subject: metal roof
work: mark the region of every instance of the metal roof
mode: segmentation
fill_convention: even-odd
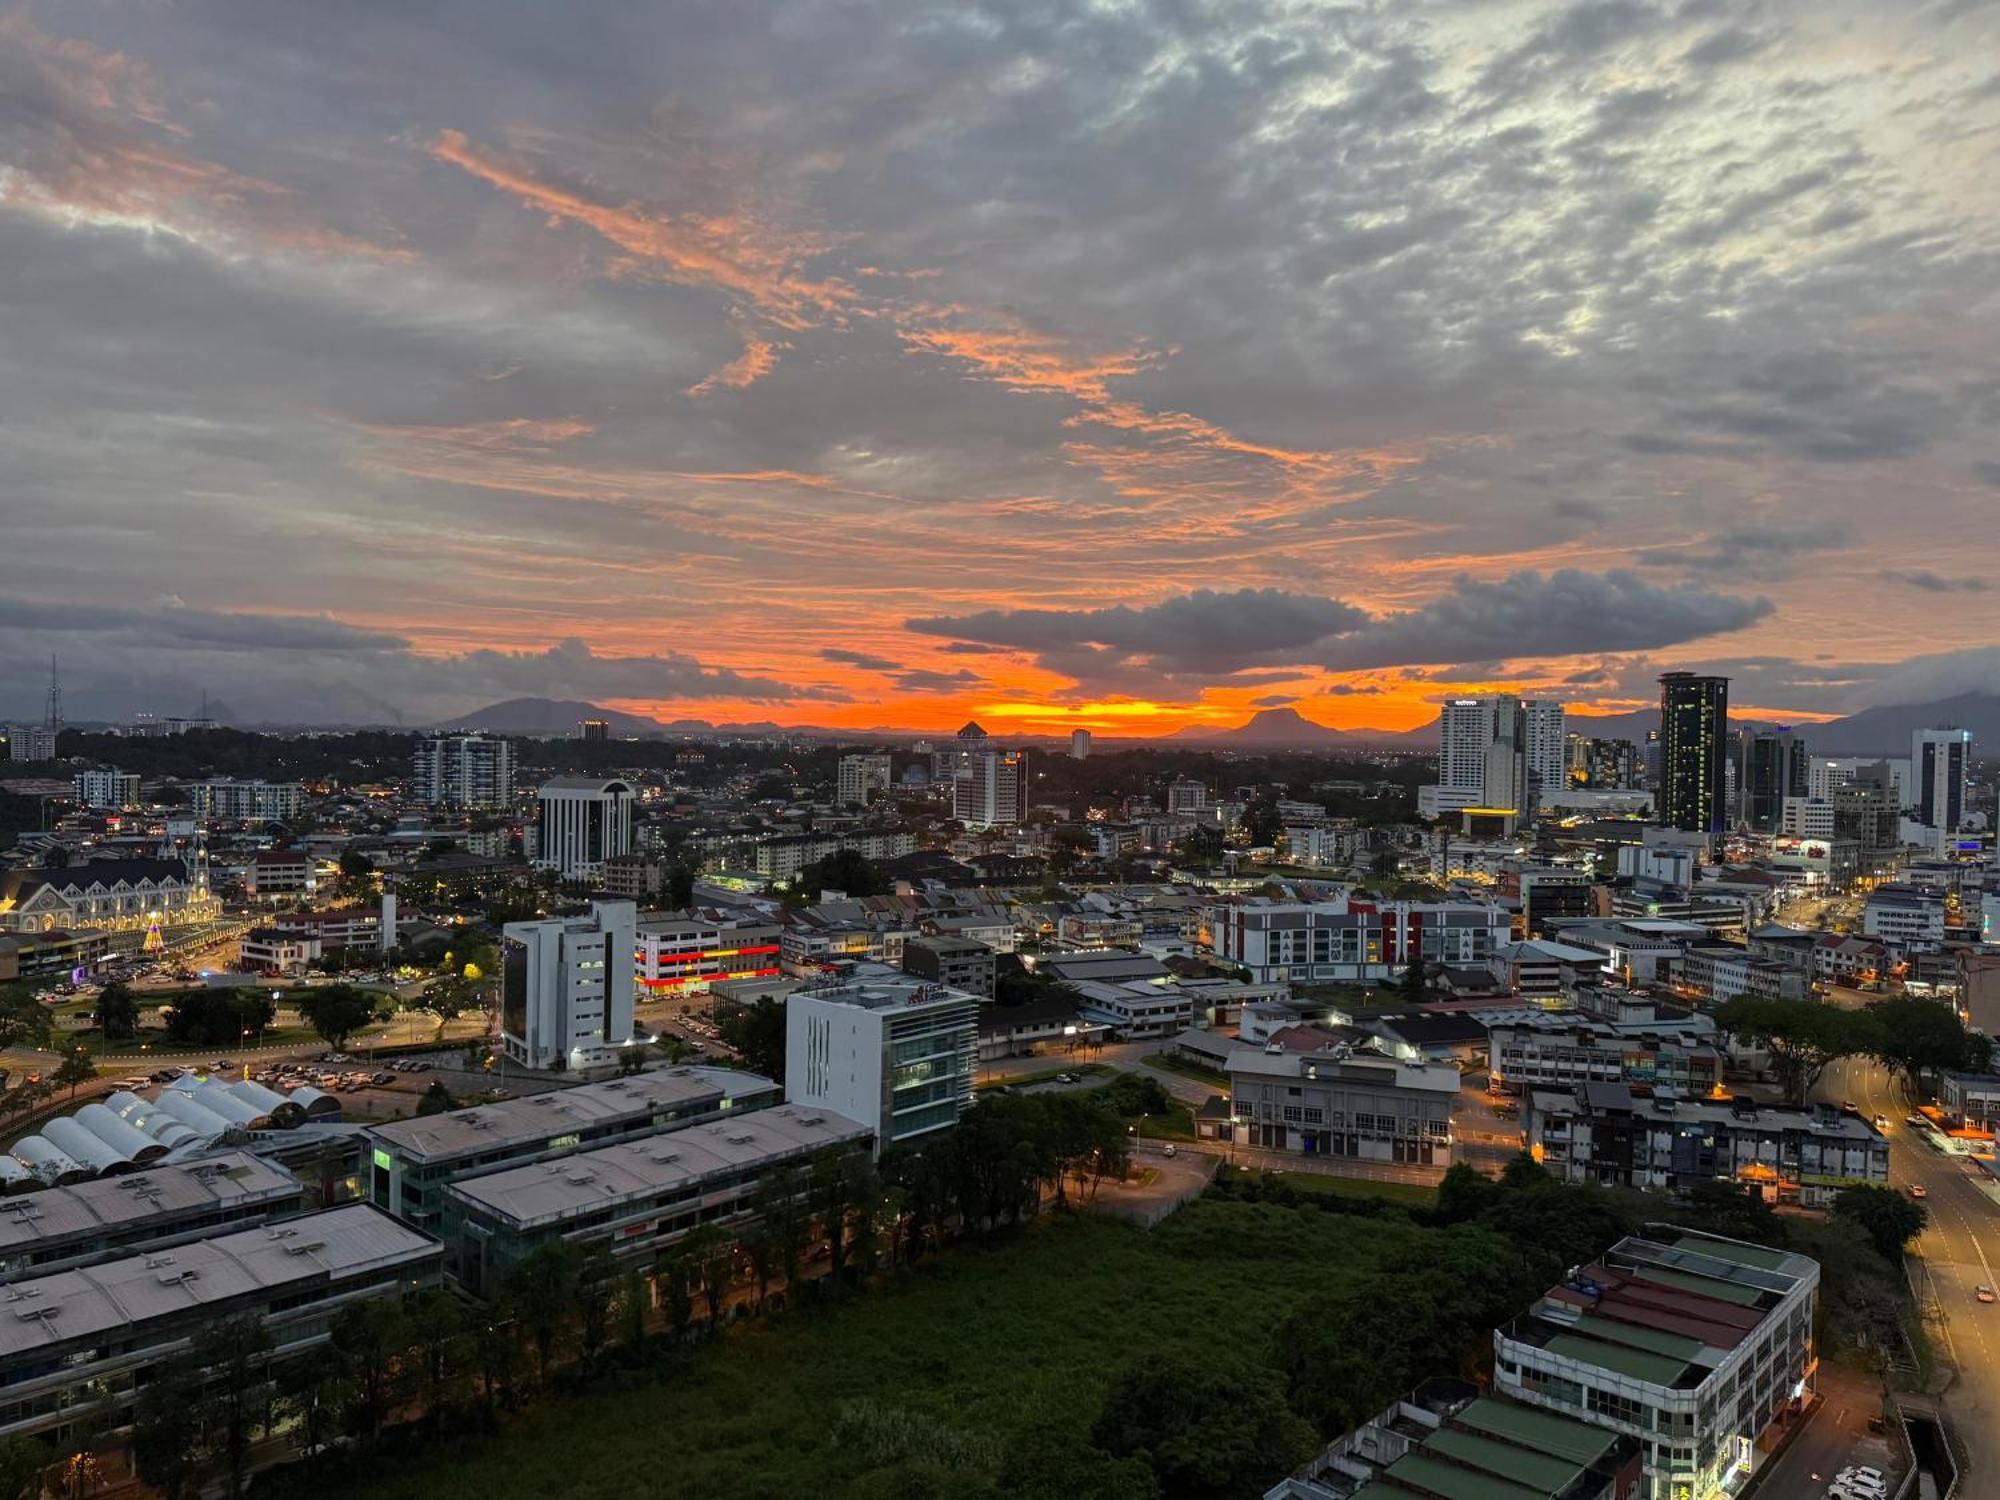
[[[187,1164],[149,1167],[130,1174],[62,1187],[0,1201],[0,1256],[12,1249],[40,1245],[154,1219],[262,1200],[278,1201],[301,1194],[301,1184],[289,1174],[246,1152],[228,1152]]]
[[[412,1158],[432,1159],[479,1153],[577,1131],[590,1126],[706,1100],[719,1101],[751,1080],[769,1090],[776,1086],[756,1075],[721,1069],[677,1068],[643,1072],[636,1075],[371,1127],[370,1138]]]
[[[147,1254],[138,1254],[96,1265],[21,1280],[0,1289],[0,1360],[38,1354],[49,1347],[192,1312],[327,1277],[339,1279],[421,1261],[438,1253],[438,1244],[367,1205],[356,1204]]]
[[[520,1228],[553,1221],[594,1208],[640,1200],[672,1188],[843,1143],[865,1141],[872,1133],[869,1127],[821,1109],[787,1104],[471,1178],[449,1188],[448,1193]]]

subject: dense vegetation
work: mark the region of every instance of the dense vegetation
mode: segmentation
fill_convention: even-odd
[[[1964,1029],[1954,1008],[1932,1000],[1896,995],[1854,1010],[1820,1003],[1768,999],[1744,994],[1712,1008],[1717,1027],[1768,1052],[1773,1075],[1791,1102],[1800,1104],[1831,1062],[1845,1057],[1867,1056],[1908,1082],[1914,1092],[1920,1078],[1946,1071],[1985,1072],[1991,1063],[1992,1043],[1985,1035]]]

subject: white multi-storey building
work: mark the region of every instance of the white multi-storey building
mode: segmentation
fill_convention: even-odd
[[[878,796],[887,792],[892,784],[892,759],[886,752],[843,754],[838,764],[836,802],[843,805],[867,806]]]
[[[1821,798],[1792,796],[1785,798],[1779,833],[1789,838],[1830,840],[1835,836],[1837,827],[1836,810],[1832,802]]]
[[[618,1049],[632,1041],[637,910],[631,901],[594,901],[587,916],[505,924],[503,932],[502,1035],[507,1056],[532,1068],[592,1068],[616,1061]]]
[[[1863,935],[1908,951],[1936,951],[1943,946],[1947,899],[1944,889],[1929,886],[1883,885],[1869,893],[1863,909]]]
[[[1256,899],[1211,908],[1208,919],[1216,958],[1246,967],[1259,984],[1282,980],[1309,982],[1381,980],[1401,972],[1414,962],[1483,967],[1511,935],[1511,915],[1504,907],[1470,903],[1371,902],[1342,897],[1318,902],[1285,902]]]
[[[595,880],[606,859],[631,852],[634,790],[627,781],[574,777],[555,777],[544,783],[538,791],[538,818],[535,862],[538,867],[552,870],[565,880]]]
[[[413,752],[413,778],[416,797],[428,804],[467,808],[498,808],[512,803],[514,784],[514,753],[512,744],[505,739],[474,735],[439,736],[418,739]]]
[[[986,750],[962,754],[953,776],[953,817],[971,829],[979,830],[1017,826],[1026,819],[1028,765],[1026,752]]]
[[[197,817],[225,821],[284,821],[296,817],[303,803],[303,789],[298,783],[273,783],[262,780],[219,779],[191,784],[188,789],[191,807]]]
[[[120,809],[136,806],[140,793],[140,777],[136,774],[105,768],[81,771],[74,777],[73,784],[76,799],[85,806],[95,809]]]
[[[1420,789],[1419,810],[1426,816],[1438,816],[1471,807],[1510,808],[1526,813],[1540,791],[1554,792],[1566,785],[1568,755],[1563,704],[1552,700],[1522,700],[1509,694],[1452,700],[1442,709],[1439,780],[1435,786]]]
[[[1494,1332],[1494,1391],[1628,1435],[1642,1444],[1644,1500],[1737,1493],[1769,1453],[1768,1434],[1813,1388],[1818,1365],[1813,1330],[1820,1267],[1803,1255],[1658,1225],[1642,1236],[1630,1236],[1547,1292],[1530,1311]]]
[[[873,1127],[880,1147],[953,1126],[972,1102],[980,1000],[974,995],[918,979],[890,976],[808,989],[792,994],[787,1001],[786,1090],[790,1103],[821,1107]]]

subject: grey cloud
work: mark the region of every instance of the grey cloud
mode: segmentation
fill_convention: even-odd
[[[899,670],[901,664],[889,659],[846,648],[824,648],[818,653],[821,658],[828,661],[852,665],[870,671],[887,673]]]
[[[172,598],[146,609],[95,601],[62,603],[15,598],[0,600],[0,630],[47,631],[89,636],[116,636],[137,641],[231,651],[272,652],[351,652],[407,649],[409,642],[399,635],[348,625],[328,615],[297,616],[266,612],[226,611],[194,608]]]
[[[1765,619],[1774,609],[1769,600],[1736,598],[1697,587],[1658,588],[1623,570],[1597,574],[1565,569],[1548,575],[1525,571],[1494,583],[1462,578],[1435,601],[1418,609],[1377,619],[1369,627],[1337,640],[1315,660],[1333,670],[1482,661],[1498,646],[1511,659],[1566,656],[1589,652],[1646,650],[1728,633]]]
[[[1298,695],[1284,694],[1262,695],[1251,700],[1251,706],[1260,709],[1284,707],[1293,705],[1301,701]]]
[[[1683,568],[1705,577],[1738,580],[1775,581],[1791,576],[1802,556],[1844,548],[1849,539],[1845,526],[1831,524],[1808,530],[1788,530],[1778,526],[1739,526],[1710,535],[1696,548],[1651,550],[1638,559],[1643,566]]]
[[[1707,35],[1687,49],[1680,57],[1683,63],[1696,68],[1710,68],[1742,61],[1764,50],[1769,44],[1769,37],[1742,27],[1726,27]]]
[[[1879,575],[1886,581],[1899,583],[1924,591],[1936,593],[1981,593],[1987,591],[1990,584],[1983,578],[1975,576],[1945,577],[1927,569],[1907,570],[1883,569]]]
[[[1042,666],[1093,686],[1168,681],[1187,671],[1210,676],[1283,662],[1346,671],[1393,666],[1486,662],[1497,646],[1511,659],[1648,649],[1740,630],[1772,612],[1768,600],[1736,598],[1695,587],[1659,588],[1623,570],[1600,574],[1565,569],[1546,576],[1529,570],[1494,583],[1461,577],[1438,598],[1415,610],[1373,616],[1343,601],[1262,590],[1223,595],[1204,591],[1138,610],[1123,606],[1091,611],[1013,610],[906,621],[906,627],[919,633],[967,637],[1034,651]]]
[[[1292,659],[1314,642],[1365,622],[1367,613],[1338,600],[1271,589],[1246,589],[1228,593],[1202,590],[1138,609],[1123,605],[1093,610],[989,610],[967,615],[910,619],[904,625],[912,631],[1040,652],[1052,658],[1066,654],[1075,666],[1094,676],[1142,658],[1169,672],[1225,672]]]
[[[946,694],[984,686],[984,680],[976,673],[966,670],[944,672],[928,669],[907,669],[894,674],[893,680],[899,688],[906,692],[929,694]]]

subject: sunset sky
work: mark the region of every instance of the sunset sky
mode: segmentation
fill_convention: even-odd
[[[1502,685],[1614,711],[1643,703],[1665,666],[1730,672],[1737,705],[1802,719],[2000,684],[2000,4],[1869,0],[1394,0],[1352,6],[1183,0],[552,4],[0,0],[0,716],[38,718],[52,651],[75,719],[189,711],[205,690],[242,721],[430,723],[508,696],[572,697],[669,718],[1150,734],[1287,704],[1328,725],[1412,727],[1444,697]]]

